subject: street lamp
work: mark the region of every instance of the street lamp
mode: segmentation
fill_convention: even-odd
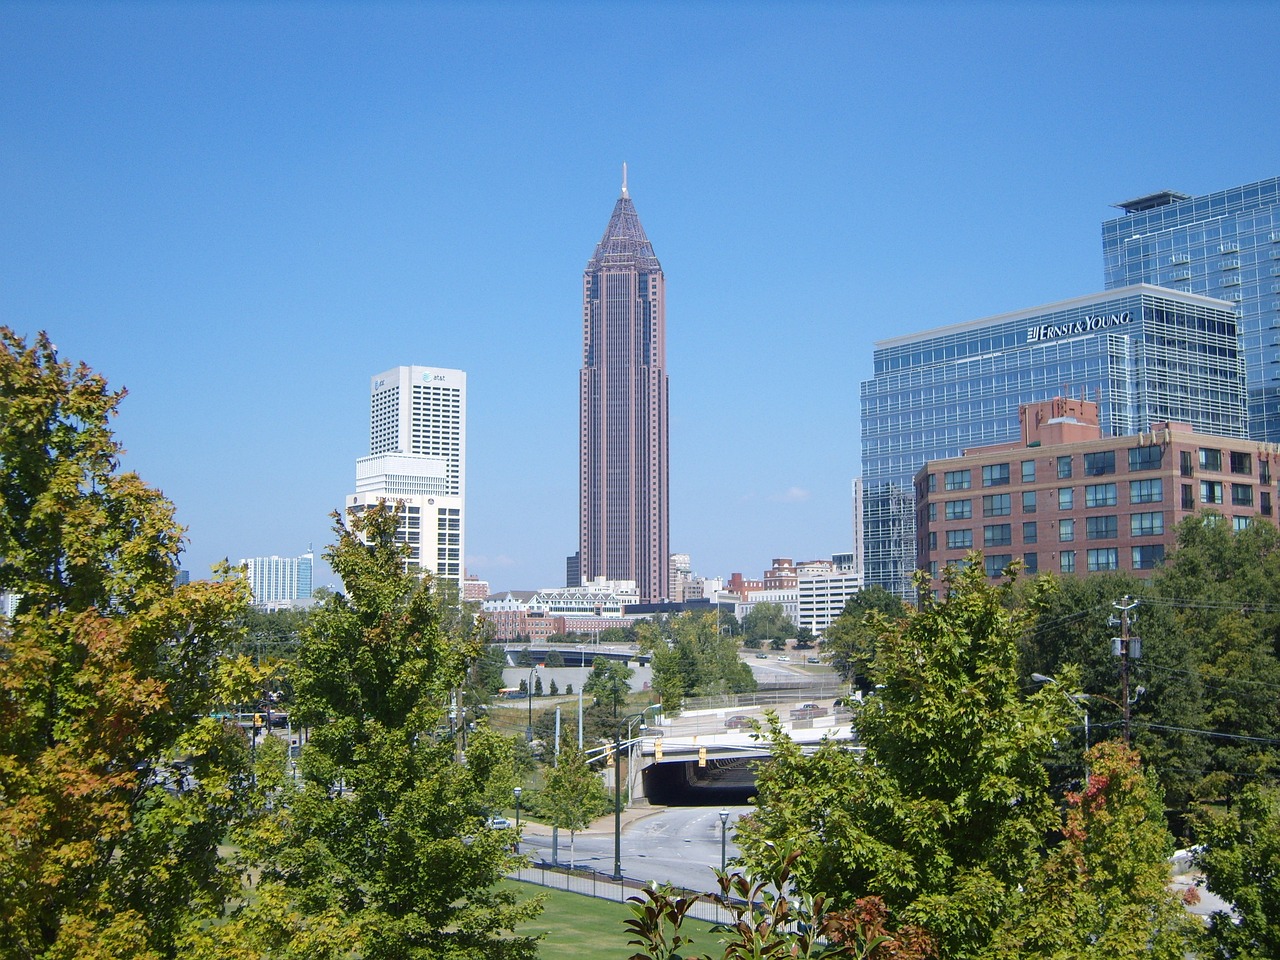
[[[722,826],[721,847],[721,872],[724,873],[726,866],[726,848],[727,826],[729,818],[729,812],[723,808],[719,812],[719,818]]]
[[[639,713],[622,718],[618,723],[615,729],[614,756],[615,774],[615,839],[613,880],[622,881],[620,844],[621,832],[622,786],[621,773],[622,757],[621,753],[623,728],[627,728],[627,736],[629,742],[632,725],[638,722],[642,731],[645,727],[645,717],[649,710],[656,709],[661,710],[661,704],[652,704]]]
[[[1068,693],[1066,698],[1081,710],[1084,718],[1084,751],[1086,755],[1090,746],[1090,727],[1089,714],[1085,700],[1092,695],[1081,693]],[[1040,673],[1032,673],[1031,678],[1035,683],[1044,684],[1058,685],[1058,681],[1054,678]],[[1085,785],[1089,784],[1089,770],[1086,762],[1084,768]]]
[[[515,824],[516,836],[514,851],[518,856],[520,852],[520,819],[522,786],[515,786],[513,790],[515,802],[515,808],[516,820]]]

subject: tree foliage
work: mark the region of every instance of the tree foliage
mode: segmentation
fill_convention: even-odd
[[[635,672],[625,663],[605,657],[597,657],[593,662],[591,671],[583,684],[583,694],[592,697],[597,704],[602,706],[616,717],[625,704],[630,691],[630,681]]]
[[[1103,960],[1148,959],[1182,960],[1194,942],[1196,929],[1180,898],[1169,891],[1172,839],[1165,824],[1159,786],[1152,772],[1143,770],[1137,753],[1112,740],[1089,750],[1090,780],[1081,792],[1069,794],[1064,839],[1026,883],[1023,894],[1014,900],[999,934],[992,957],[1027,958],[1091,957]]]
[[[755,604],[742,620],[742,630],[747,639],[761,642],[776,638],[786,638],[795,634],[795,626],[785,612],[784,608],[781,604],[769,602],[761,602]]]
[[[1234,916],[1219,911],[1211,917],[1209,928],[1213,956],[1219,960],[1258,960],[1280,956],[1280,792],[1271,787],[1248,786],[1229,810],[1203,812],[1196,832],[1202,844],[1195,864],[1203,871],[1206,888],[1234,906]]]
[[[535,809],[553,826],[570,832],[570,868],[574,862],[574,843],[577,833],[610,809],[610,799],[598,772],[591,767],[574,744],[565,743],[554,765],[546,771],[543,788],[535,797]]]
[[[870,614],[875,613],[889,620],[897,620],[906,615],[907,608],[900,598],[878,585],[873,585],[860,591],[848,600],[840,615],[825,630],[822,647],[832,665],[846,682],[858,682],[860,687],[870,690],[866,680],[875,652],[876,626],[867,620]]]
[[[534,956],[534,941],[510,932],[537,909],[496,884],[513,864],[501,832],[482,829],[488,810],[505,804],[515,777],[512,743],[482,728],[470,736],[464,764],[446,721],[451,694],[463,684],[471,661],[479,654],[480,637],[463,629],[431,583],[405,570],[394,510],[381,506],[336,524],[337,543],[325,555],[345,587],[314,612],[304,633],[295,677],[295,716],[312,730],[300,763],[303,785],[246,843],[262,872],[264,887],[304,915],[332,918],[339,928],[354,933],[363,958],[513,958]]]
[[[686,612],[677,616],[638,624],[641,649],[652,653],[653,689],[661,696],[666,712],[674,714],[688,697],[747,692],[755,689],[756,682],[750,667],[740,659],[736,639],[717,632],[716,615],[712,612]]]
[[[801,889],[831,891],[840,907],[868,894],[882,898],[893,924],[918,926],[936,937],[943,957],[975,957],[985,948],[1009,899],[1037,865],[1042,841],[1058,819],[1042,762],[1071,721],[1071,704],[1056,691],[1041,691],[1027,698],[1019,690],[1016,643],[1033,619],[1032,610],[1010,608],[1012,581],[990,586],[978,561],[961,570],[947,569],[942,599],[925,598],[919,610],[897,623],[873,613],[877,638],[871,677],[878,687],[854,716],[866,754],[860,757],[844,743],[827,742],[808,757],[772,722],[774,761],[758,770],[758,814],[744,820],[739,836],[747,866],[758,870],[774,847],[797,847],[795,874]]]
[[[228,577],[175,586],[182,537],[169,503],[135,474],[118,471],[119,449],[109,425],[123,396],[85,365],[63,362],[43,333],[29,346],[8,328],[0,328],[0,589],[22,594],[15,617],[0,624],[0,954],[19,957],[163,957],[175,955],[181,930],[198,916],[216,915],[237,881],[218,859],[217,845],[248,799],[245,744],[240,732],[207,718],[231,624],[249,599],[243,582]]]

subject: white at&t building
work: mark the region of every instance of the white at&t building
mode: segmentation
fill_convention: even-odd
[[[346,509],[359,511],[382,500],[403,506],[399,538],[410,547],[409,567],[458,584],[460,588],[464,575],[465,503],[466,373],[459,370],[417,366],[401,366],[372,377],[370,389],[370,455],[356,462],[356,492],[346,498]]]

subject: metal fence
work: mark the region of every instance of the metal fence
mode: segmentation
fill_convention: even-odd
[[[699,710],[745,708],[759,706],[772,706],[804,700],[816,700],[842,698],[849,694],[848,685],[837,681],[828,680],[822,683],[791,683],[763,686],[750,693],[691,698],[685,701],[682,708],[685,713]]]
[[[611,876],[594,871],[577,871],[570,873],[562,868],[554,868],[545,863],[527,866],[507,875],[512,879],[554,889],[621,903],[632,897],[642,897],[647,883],[633,878],[614,880]],[[704,891],[692,891],[674,886],[671,891],[676,895],[688,898],[699,897],[686,915],[712,923],[730,923],[733,918],[728,909],[715,901]]]

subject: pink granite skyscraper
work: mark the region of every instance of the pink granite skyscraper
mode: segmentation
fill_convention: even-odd
[[[614,580],[635,580],[642,600],[659,600],[667,595],[669,555],[668,386],[665,365],[664,275],[627,192],[625,164],[622,189],[602,238],[583,274],[583,357],[580,378],[580,500],[579,569],[582,583],[601,576]]]

